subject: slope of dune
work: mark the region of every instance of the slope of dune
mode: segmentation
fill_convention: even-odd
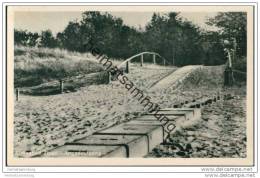
[[[130,119],[134,117],[139,113],[136,112],[144,112],[142,105],[135,101],[124,87],[118,81],[114,81],[109,84],[93,85],[79,88],[77,92],[65,93],[57,95],[43,96],[37,96],[21,95],[19,101],[15,101],[14,125],[15,141],[14,139],[15,149],[15,156],[22,157],[31,156],[65,143],[65,142],[89,135],[93,132]],[[154,68],[149,66],[142,68],[133,65],[133,71],[128,75],[136,86],[140,86],[143,88],[147,88],[152,83],[162,77],[175,70],[171,68],[161,67]]]
[[[15,46],[14,51],[14,87],[23,87],[34,86],[42,84],[46,82],[53,81],[82,74],[87,74],[92,73],[99,72],[104,70],[102,65],[98,63],[92,55],[88,53],[85,54],[58,49],[42,48],[33,47]]]
[[[218,94],[222,96],[229,93],[236,96],[234,100],[223,100],[212,106],[203,110],[202,122],[176,135],[172,135],[167,141],[168,145],[160,145],[147,157],[202,157],[206,155],[214,157],[244,157],[246,146],[245,142],[246,138],[245,131],[245,87],[230,89],[223,88],[222,66],[204,67],[196,73],[191,73],[177,88],[173,86],[162,87],[157,91],[150,90],[150,86],[168,76],[173,75],[176,68],[148,65],[141,68],[138,64],[131,64],[131,70],[127,77],[138,87],[150,96],[152,101],[160,105],[161,108],[168,107],[173,107],[174,104],[199,98],[211,96]],[[49,96],[30,96],[22,95],[19,101],[15,101],[14,126],[14,152],[16,157],[28,157],[56,147],[70,141],[90,135],[94,132],[131,119],[141,114],[146,112],[145,108],[134,98],[130,94],[119,81],[114,81],[106,85],[92,85],[81,88],[75,92]],[[186,149],[187,145],[192,145],[192,150],[179,150],[176,145],[177,144]],[[235,144],[240,146],[234,153],[232,150]],[[231,137],[240,138],[242,142],[238,140],[230,141]],[[215,151],[219,152],[215,154],[210,154]],[[234,131],[233,135],[229,134]]]

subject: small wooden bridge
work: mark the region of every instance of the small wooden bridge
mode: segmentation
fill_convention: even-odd
[[[132,56],[127,59],[123,62],[121,64],[117,65],[118,68],[122,68],[125,64],[126,65],[125,69],[126,73],[130,73],[128,72],[130,71],[129,64],[131,61],[132,60],[138,57],[140,57],[140,65],[143,66],[144,64],[144,55],[152,55],[153,59],[153,64],[156,64],[156,58],[162,59],[163,63],[163,65],[170,64],[166,59],[159,54],[154,52],[150,52],[146,51],[147,52],[142,52]]]

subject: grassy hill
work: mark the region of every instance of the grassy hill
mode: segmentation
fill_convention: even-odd
[[[40,48],[34,48],[19,46],[15,46],[14,53],[14,87],[30,87],[39,85],[48,82],[70,77],[87,74],[104,71],[102,65],[98,63],[92,55],[88,54],[83,54],[75,52],[69,52],[65,50],[58,49]]]

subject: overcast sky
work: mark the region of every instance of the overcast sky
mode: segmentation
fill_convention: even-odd
[[[33,32],[40,32],[44,30],[50,29],[55,34],[64,30],[67,25],[69,21],[80,20],[82,12],[16,12],[15,15],[15,25],[14,23],[16,29],[20,29],[27,30]],[[145,26],[151,19],[153,12],[108,12],[114,16],[119,17],[123,19],[124,24],[131,26],[144,28]],[[215,29],[204,24],[208,17],[212,17],[217,14],[212,12],[211,13],[203,12],[180,12],[180,16],[207,30]]]

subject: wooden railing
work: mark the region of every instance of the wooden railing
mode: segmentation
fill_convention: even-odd
[[[163,65],[166,65],[166,63],[169,64],[169,62],[167,60],[157,53],[153,52],[144,52],[140,53],[130,57],[123,62],[116,66],[119,68],[122,68],[125,64],[126,66],[126,73],[130,72],[129,71],[129,62],[135,58],[140,56],[140,65],[143,66],[144,60],[144,56],[145,54],[152,55],[153,57],[153,64],[156,64],[156,57],[158,57],[163,60]]]

